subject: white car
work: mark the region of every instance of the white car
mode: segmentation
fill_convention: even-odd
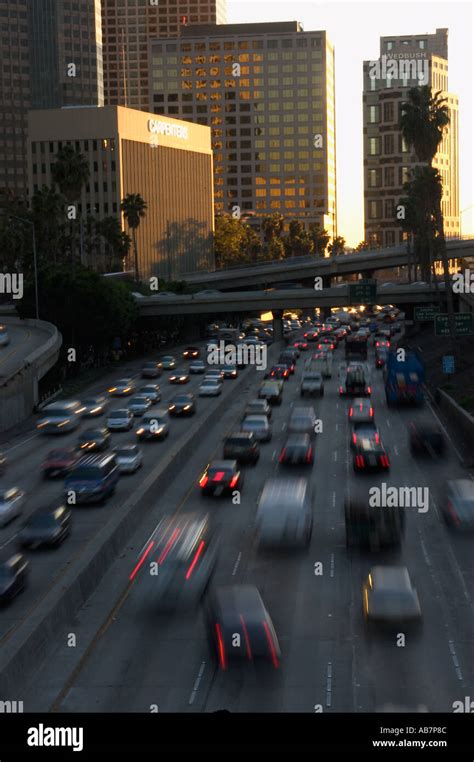
[[[106,424],[109,431],[124,431],[131,430],[133,426],[134,414],[129,410],[125,408],[112,411],[107,418]]]
[[[123,378],[116,381],[108,390],[108,391],[111,396],[127,396],[133,394],[135,391],[135,385],[133,380],[129,378]]]
[[[199,396],[217,396],[221,394],[222,388],[222,381],[217,378],[204,378],[199,388]]]
[[[222,369],[218,368],[208,368],[205,373],[204,380],[213,379],[223,380],[224,378],[224,372]]]
[[[140,388],[139,393],[138,391],[137,396],[144,394],[151,400],[152,404],[161,401],[161,391],[159,386],[154,384],[149,384]]]
[[[204,361],[202,360],[193,360],[189,365],[189,372],[194,374],[198,374],[205,373],[206,371],[206,365]]]
[[[143,464],[143,457],[140,448],[135,444],[127,444],[120,447],[114,448],[114,451],[116,456],[116,460],[120,473],[131,474],[135,473]]]
[[[131,398],[128,405],[128,409],[132,412],[134,416],[142,416],[148,411],[152,404],[150,398],[144,394],[140,394],[142,395],[137,395]]]
[[[26,493],[17,487],[12,487],[10,488],[0,490],[0,527],[3,527],[15,518],[20,515],[25,501]]]
[[[271,440],[272,434],[272,428],[266,415],[250,415],[245,418],[241,424],[241,430],[245,432],[251,432],[259,442],[267,442]]]

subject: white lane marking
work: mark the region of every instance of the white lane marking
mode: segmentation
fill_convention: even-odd
[[[205,668],[205,662],[202,662],[200,669],[192,690],[188,703],[191,704],[193,703],[197,693]]]
[[[280,430],[284,431],[285,430],[287,425],[285,421],[282,425],[282,429]]]
[[[336,491],[333,491],[332,496],[332,506],[335,507],[336,505]]]
[[[326,706],[330,707],[332,704],[332,663],[328,662],[327,672],[326,689]]]
[[[339,429],[339,425],[337,422],[335,425],[335,430],[338,431]]]
[[[394,445],[394,452],[397,457],[399,454],[399,453],[398,449],[396,445]]]
[[[239,552],[232,572],[232,576],[235,576],[236,573],[241,560],[242,554],[243,553]]]
[[[338,458],[338,454],[336,450],[334,453],[334,461],[337,461]]]
[[[389,419],[386,419],[386,423],[389,428],[391,427],[391,424]]]
[[[432,406],[429,400],[426,400],[427,405],[433,415],[434,416],[445,433],[451,445],[455,451],[460,461],[462,462],[463,458],[460,452],[454,443],[449,433],[439,417]]]
[[[18,536],[19,532],[16,532],[11,538],[1,545],[0,544],[0,549],[2,549],[4,548],[10,543]]]
[[[462,588],[465,599],[472,605],[472,600],[469,592],[465,582],[463,574],[456,557],[454,553],[450,542],[447,542],[444,549],[449,554],[453,569],[457,575]],[[441,518],[440,511],[434,498],[431,496],[431,502],[437,514],[439,520],[441,525]]]
[[[277,451],[275,450],[274,449],[272,456],[272,462],[274,462],[276,458]]]
[[[36,433],[26,439],[23,440],[17,444],[9,448],[2,449],[4,453],[8,453],[22,446],[28,442],[39,436],[39,435],[36,431]]]
[[[334,553],[331,553],[330,564],[330,577],[333,578],[334,576]]]
[[[454,664],[455,669],[457,677],[461,681],[463,680],[463,676],[460,668],[458,658],[455,649],[453,640],[448,641],[451,657]]]

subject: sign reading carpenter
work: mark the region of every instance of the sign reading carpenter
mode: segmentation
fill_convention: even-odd
[[[148,119],[148,129],[150,133],[164,135],[188,140],[188,127],[179,124],[175,124],[155,119]]]

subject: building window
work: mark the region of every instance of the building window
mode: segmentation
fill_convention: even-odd
[[[379,108],[377,105],[373,105],[368,107],[368,122],[372,124],[378,122],[379,120]]]
[[[386,50],[389,51],[393,49],[393,42],[391,41],[387,41],[386,44]]]
[[[393,154],[394,150],[394,135],[392,134],[387,134],[389,135],[384,135],[384,153],[385,155],[389,155]]]
[[[370,156],[378,155],[380,151],[379,146],[379,138],[377,137],[373,137],[368,139],[369,155],[372,155]]]
[[[418,47],[423,50],[426,48],[426,41],[424,40],[418,40]]]
[[[394,106],[393,102],[385,102],[383,108],[384,122],[392,122],[394,118]]]
[[[394,167],[385,167],[384,170],[384,185],[387,187],[393,187],[395,179],[394,174]]]
[[[392,199],[389,199],[385,200],[385,218],[389,219],[393,219],[394,217],[394,200]]]
[[[378,170],[374,169],[370,169],[368,172],[369,186],[370,188],[378,187]]]
[[[377,208],[378,204],[377,201],[370,201],[369,204],[369,215],[370,219],[377,219],[378,215],[377,211],[378,212]]]

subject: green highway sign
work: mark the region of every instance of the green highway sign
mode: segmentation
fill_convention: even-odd
[[[457,336],[469,335],[474,332],[473,323],[473,315],[470,313],[455,313],[455,328]],[[439,314],[435,316],[435,335],[440,336],[448,336],[449,334],[448,314]]]
[[[376,282],[368,280],[360,280],[355,283],[350,283],[349,288],[349,297],[351,305],[368,304],[372,304],[376,302]]]
[[[439,306],[421,306],[414,308],[414,317],[415,321],[426,322],[434,320],[436,316],[441,312]]]

